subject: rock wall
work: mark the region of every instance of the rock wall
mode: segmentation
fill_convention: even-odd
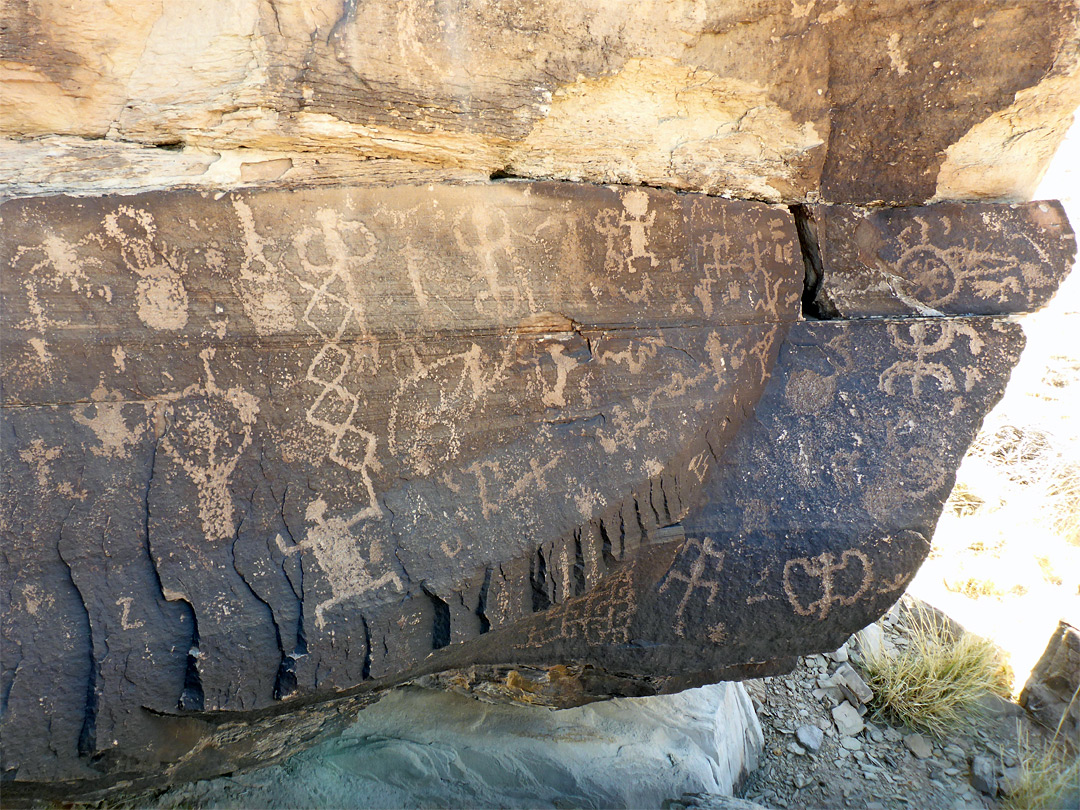
[[[933,199],[1019,200],[1029,196],[1079,101],[1080,41],[1075,0],[882,0],[872,3],[833,0],[678,3],[650,0],[625,7],[598,1],[539,0],[526,4],[233,0],[208,10],[192,4],[149,5],[135,0],[79,7],[47,0],[7,8],[0,73],[5,89],[0,125],[6,165],[0,180],[25,193],[193,185],[214,189],[245,184],[335,182],[434,168],[467,176],[503,173],[532,177],[652,185],[776,201],[921,203]]]
[[[868,202],[1024,195],[1080,95],[1075,74],[1077,9],[1073,2],[815,4],[642,5],[626,16],[580,4],[325,7],[240,3],[206,12],[116,5],[88,14],[47,4],[17,8],[3,34],[5,106],[0,217],[4,596],[1,671],[4,798],[87,796],[116,785],[139,789],[273,761],[335,728],[389,688],[412,682],[556,708],[780,671],[798,655],[832,648],[887,609],[917,570],[961,456],[1005,384],[1024,342],[1015,315],[1042,306],[1072,265],[1076,240],[1057,203],[969,203],[881,208]],[[493,172],[622,184],[489,178]]]

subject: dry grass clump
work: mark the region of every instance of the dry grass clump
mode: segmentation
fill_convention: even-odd
[[[1055,737],[1049,744],[1043,745],[1034,742],[1027,735],[1020,732],[1018,726],[1019,750],[1019,776],[1015,781],[1005,802],[1005,806],[1014,810],[1063,810],[1077,806],[1080,796],[1080,757],[1073,753]]]
[[[983,579],[973,576],[946,579],[945,584],[948,590],[961,594],[971,599],[975,599],[987,597],[1000,599],[1007,594],[993,579]],[[1014,586],[1013,592],[1021,594],[1027,591],[1020,586]]]
[[[875,709],[892,720],[939,737],[968,724],[981,699],[989,693],[1008,694],[1011,676],[998,648],[990,641],[969,633],[953,631],[942,618],[923,608],[908,608],[900,621],[908,642],[894,655],[884,653],[865,659],[864,666],[867,682],[874,692]]]
[[[960,517],[967,517],[975,515],[981,511],[988,508],[987,502],[968,481],[958,479],[945,506],[945,511],[953,513]]]

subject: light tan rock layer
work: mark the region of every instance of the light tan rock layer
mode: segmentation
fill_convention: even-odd
[[[806,200],[912,202],[935,198],[1019,199],[1028,195],[1080,102],[1078,0],[947,1],[747,0],[608,2],[601,0],[537,0],[531,3],[314,0],[223,0],[214,4],[149,4],[139,0],[77,5],[43,0],[5,7],[0,46],[0,134],[8,139],[0,153],[0,182],[9,194],[185,185],[227,187],[381,177],[385,160],[442,170],[649,184],[776,201]],[[88,154],[83,139],[98,143]]]

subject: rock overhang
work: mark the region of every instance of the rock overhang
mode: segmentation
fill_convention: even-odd
[[[85,93],[6,118],[3,206],[3,409],[5,581],[3,705],[5,793],[68,798],[117,784],[148,786],[270,761],[333,729],[386,688],[408,681],[487,693],[540,695],[554,707],[778,671],[797,655],[833,647],[895,601],[921,561],[960,457],[1002,389],[1024,343],[1015,315],[1044,305],[1073,262],[1076,240],[1056,203],[912,205],[941,197],[1022,199],[1042,169],[1077,100],[1075,5],[1035,3],[766,4],[748,17],[721,8],[703,17],[605,27],[602,10],[549,3],[547,22],[460,8],[441,28],[420,8],[373,9],[370,21],[316,7],[307,16],[241,4],[200,31],[183,8],[131,18],[144,56],[118,54]],[[33,42],[30,11],[11,30],[18,93],[71,94],[108,19],[77,31],[72,17]],[[533,57],[480,77],[476,65],[508,65],[528,30]],[[475,33],[510,30],[511,42],[476,47]],[[491,181],[493,172],[592,182]],[[70,75],[46,62],[63,40]]]

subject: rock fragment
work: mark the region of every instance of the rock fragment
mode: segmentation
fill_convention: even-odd
[[[982,793],[992,797],[996,796],[998,788],[997,773],[994,762],[988,756],[978,755],[973,758],[971,766],[971,785]]]
[[[834,662],[843,663],[848,661],[848,650],[846,642],[845,644],[840,646],[837,650],[827,654],[827,657],[834,661]]]
[[[1020,694],[1019,702],[1040,724],[1061,734],[1067,739],[1080,739],[1080,700],[1076,696],[1080,687],[1080,630],[1062,619],[1053,633]]]
[[[856,708],[863,708],[873,699],[873,691],[849,663],[844,663],[836,669],[832,675],[820,681],[821,686],[826,689],[833,688],[840,690],[841,694]]]
[[[919,759],[926,759],[933,755],[933,749],[929,741],[920,733],[913,733],[904,736],[903,743],[914,756]]]
[[[874,623],[858,631],[855,636],[858,653],[864,661],[876,659],[885,653],[884,639],[884,632],[880,624]]]
[[[824,740],[824,734],[821,728],[812,724],[804,724],[796,729],[796,738],[799,744],[809,752],[816,753],[820,750]]]
[[[865,723],[857,710],[849,703],[845,701],[838,706],[832,709],[832,715],[838,731],[844,737],[849,737],[859,734],[865,727]]]
[[[954,763],[965,763],[967,760],[967,755],[963,748],[953,742],[944,747],[943,752],[948,759]]]
[[[1001,776],[998,780],[998,790],[1000,794],[1006,797],[1011,797],[1017,792],[1021,784],[1022,776],[1022,770],[1018,767],[1014,766],[1004,768]]]

